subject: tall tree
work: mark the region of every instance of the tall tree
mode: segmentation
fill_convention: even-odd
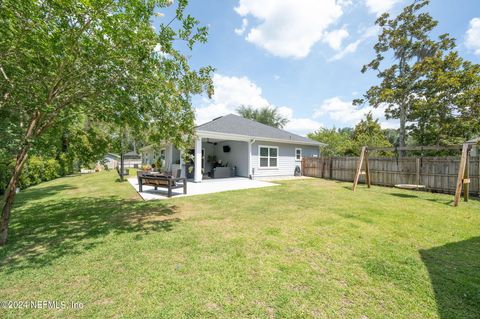
[[[398,146],[399,132],[399,130],[397,129],[393,129],[389,128],[387,129],[383,129],[383,133],[385,137],[389,142],[390,144]]]
[[[236,110],[242,117],[256,121],[270,126],[278,128],[282,128],[288,123],[288,119],[280,114],[277,108],[269,106],[266,106],[258,109],[250,106],[241,106]]]
[[[179,0],[173,20],[160,24],[157,32],[152,26],[152,18],[163,8],[171,5],[171,0],[115,0],[82,1],[72,0],[58,1],[2,0],[0,4],[0,124],[2,140],[4,135],[9,144],[7,156],[15,157],[15,164],[5,193],[0,224],[0,244],[6,244],[10,215],[18,180],[30,151],[47,131],[63,130],[63,122],[82,114],[95,121],[103,121],[119,126],[127,125],[139,130],[155,127],[157,137],[171,141],[182,147],[191,142],[194,131],[194,114],[191,104],[191,95],[204,92],[212,93],[211,67],[202,68],[197,71],[191,69],[187,58],[182,52],[192,48],[195,43],[207,41],[207,28],[199,26],[198,21],[184,13],[188,0]],[[186,42],[186,49],[178,50],[177,41]]]
[[[350,154],[355,155],[359,155],[362,146],[379,147],[391,147],[392,145],[386,137],[379,123],[378,119],[374,119],[372,113],[367,113],[364,119],[361,120],[355,127],[352,134],[352,142],[351,147]]]
[[[377,19],[376,23],[381,29],[377,44],[374,47],[377,56],[368,64],[362,68],[362,73],[372,69],[382,81],[379,85],[372,86],[365,94],[363,99],[354,100],[355,105],[366,102],[376,107],[383,104],[387,105],[386,114],[387,118],[400,119],[399,140],[399,146],[404,146],[407,137],[406,124],[413,100],[416,98],[415,85],[422,75],[415,70],[414,65],[425,58],[433,55],[439,50],[448,50],[454,46],[453,40],[446,34],[440,35],[437,41],[431,40],[430,33],[438,24],[427,12],[420,11],[429,4],[429,0],[416,0],[410,5],[406,6],[398,16],[392,19],[389,14],[385,13]],[[391,61],[391,56],[396,63],[383,67],[386,60]]]
[[[350,128],[337,129],[335,128],[330,129],[326,128],[321,128],[313,133],[308,134],[308,137],[312,139],[327,144],[323,146],[321,152],[323,156],[344,156],[348,154],[352,148],[352,129]]]
[[[463,60],[456,51],[445,53],[439,50],[434,56],[426,58],[415,66],[416,70],[422,77],[416,86],[416,97],[413,102],[411,113],[409,117],[411,132],[415,142],[421,145],[442,145],[462,143],[471,138],[480,134],[480,85],[480,65]]]

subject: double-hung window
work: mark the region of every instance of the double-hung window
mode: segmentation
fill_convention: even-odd
[[[260,168],[277,168],[278,166],[278,147],[272,146],[259,146],[259,164]]]
[[[302,149],[300,148],[296,148],[295,151],[295,157],[296,161],[301,161],[302,159]]]

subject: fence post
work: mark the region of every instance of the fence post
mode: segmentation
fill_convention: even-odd
[[[333,157],[330,157],[330,173],[329,171],[330,175],[329,178],[332,179],[333,179]]]
[[[478,195],[480,198],[480,153],[479,155],[477,150],[478,166],[478,180],[477,187]]]
[[[416,160],[416,181],[417,189],[419,184],[420,186],[420,158],[417,157]]]
[[[470,183],[470,151],[467,151],[467,156],[465,166],[465,173],[464,178],[468,180],[468,182],[463,184],[464,188],[464,201],[467,202],[468,202],[470,189],[469,187]]]

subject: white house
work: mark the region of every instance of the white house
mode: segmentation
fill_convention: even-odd
[[[196,127],[196,140],[189,151],[194,160],[189,163],[183,163],[182,157],[179,150],[173,145],[168,143],[161,144],[159,148],[148,146],[141,149],[142,163],[149,164],[156,162],[159,158],[163,160],[165,164],[164,170],[174,172],[181,170],[182,176],[193,178],[195,182],[201,182],[203,178],[214,178],[240,176],[253,178],[279,176],[292,176],[300,170],[302,157],[319,156],[322,143],[279,129],[256,122],[233,114],[229,114],[215,119],[209,122]]]
[[[108,169],[116,169],[119,165],[120,160],[120,156],[112,153],[108,153],[100,163],[107,166]]]

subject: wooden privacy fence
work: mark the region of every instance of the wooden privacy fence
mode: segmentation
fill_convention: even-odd
[[[372,185],[388,186],[392,187],[398,184],[420,184],[424,185],[426,190],[451,194],[455,193],[460,161],[460,157],[404,157],[400,158],[376,157],[370,157],[369,161],[371,180]],[[302,171],[304,176],[318,177],[335,180],[353,182],[359,157],[307,157],[302,159]],[[480,196],[480,156],[469,158],[470,188],[470,194],[476,196]],[[365,175],[360,176],[360,182],[365,183]]]

